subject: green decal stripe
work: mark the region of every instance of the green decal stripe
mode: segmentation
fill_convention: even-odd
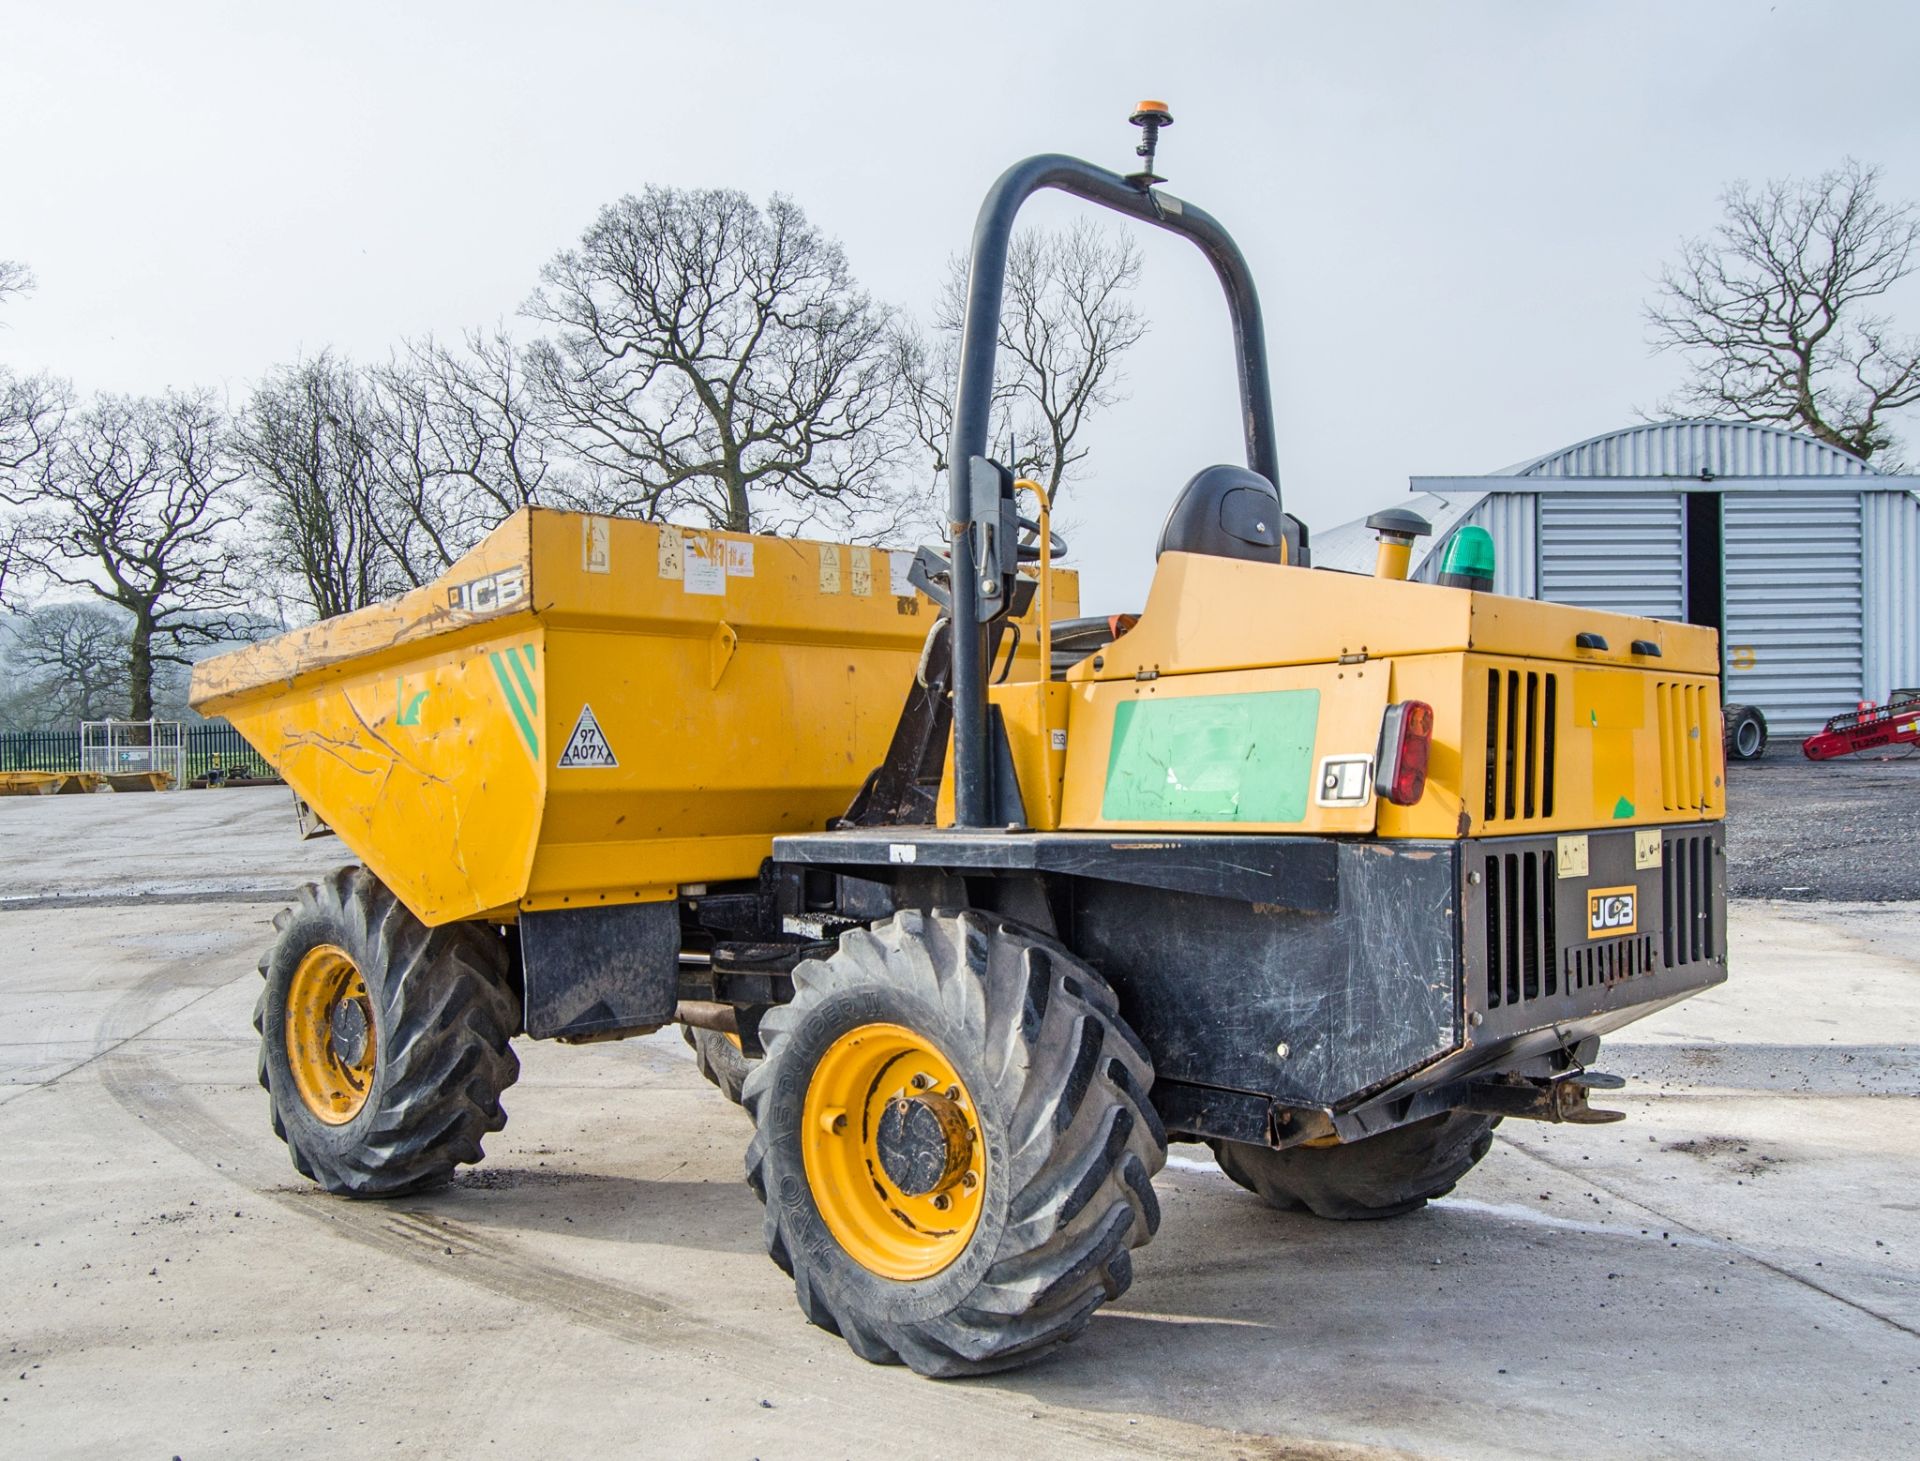
[[[489,659],[517,725],[530,753],[537,759],[539,754],[537,737],[527,711],[522,705],[514,685],[510,679],[501,654],[496,652],[489,655]]]
[[[1169,824],[1200,822],[1297,823],[1305,820],[1319,714],[1319,691],[1307,689],[1227,695],[1184,696],[1127,701],[1116,708],[1102,807],[1104,820]]]
[[[510,648],[506,653],[506,659],[521,687],[524,692],[526,705],[530,713],[537,710],[538,701],[528,670],[531,666],[530,646],[524,651],[528,656],[528,667],[523,669],[520,658]]]

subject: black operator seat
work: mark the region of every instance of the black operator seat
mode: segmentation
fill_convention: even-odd
[[[1217,465],[1200,470],[1181,490],[1166,519],[1156,549],[1156,559],[1168,550],[1279,564],[1283,562],[1283,532],[1285,520],[1276,488],[1264,477],[1243,466]]]

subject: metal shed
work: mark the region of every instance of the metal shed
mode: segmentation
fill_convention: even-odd
[[[1920,685],[1920,476],[1887,474],[1808,436],[1747,422],[1677,421],[1639,425],[1596,437],[1483,477],[1413,477],[1414,507],[1434,525],[1434,535],[1417,546],[1412,577],[1433,580],[1450,537],[1466,523],[1484,527],[1496,541],[1497,592],[1710,625],[1721,630],[1728,700],[1759,706],[1776,732],[1802,736],[1863,698],[1884,701],[1892,688]],[[1364,571],[1371,566],[1373,541],[1360,519],[1314,537],[1316,565]]]

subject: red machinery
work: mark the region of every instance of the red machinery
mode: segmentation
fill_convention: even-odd
[[[1898,745],[1920,745],[1920,690],[1903,689],[1893,691],[1887,705],[1847,713],[1831,718],[1822,730],[1803,741],[1803,753],[1808,759],[1823,760],[1882,747]]]

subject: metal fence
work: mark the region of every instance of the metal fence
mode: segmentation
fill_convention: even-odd
[[[221,721],[184,728],[186,777],[189,782],[217,767],[235,776],[270,778],[276,775],[234,728]],[[79,730],[58,732],[0,732],[0,771],[26,770],[56,772],[78,772],[82,770],[82,737]]]
[[[182,788],[188,784],[182,723],[151,719],[144,721],[83,721],[81,725],[81,773],[156,775],[163,778],[162,787]]]

